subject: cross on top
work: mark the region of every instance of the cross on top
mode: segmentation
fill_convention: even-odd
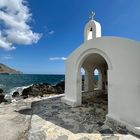
[[[96,14],[92,11],[90,14],[90,19],[93,20],[95,15]]]

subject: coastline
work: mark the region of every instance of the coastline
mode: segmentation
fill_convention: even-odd
[[[33,97],[47,97],[51,95],[57,95],[62,94],[64,93],[64,89],[65,83],[66,82],[62,81],[58,83],[54,85],[53,85],[46,83],[34,84],[27,86],[19,87],[11,89],[13,90],[9,93],[11,94],[4,94],[4,90],[2,89],[0,89],[0,103],[5,102],[6,104],[9,103],[19,100],[28,98]]]
[[[61,75],[53,74],[55,75],[49,74],[18,74],[4,75],[0,74],[0,80],[1,78],[0,85],[0,89],[1,87],[4,91],[4,94],[9,94],[11,92],[12,94],[12,90],[15,90],[16,88],[20,88],[32,85],[33,84],[50,83],[48,84],[54,85],[62,81],[63,80],[64,82],[64,79],[65,75]]]

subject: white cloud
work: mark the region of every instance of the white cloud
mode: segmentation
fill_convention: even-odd
[[[48,32],[49,35],[53,35],[55,32],[56,31],[52,30]]]
[[[53,57],[51,58],[48,59],[52,61],[57,60],[66,60],[68,58],[62,57]]]
[[[10,55],[7,55],[2,57],[1,56],[0,60],[10,60],[14,58]]]
[[[6,55],[8,56],[4,56],[3,59],[10,60],[14,58],[10,55]]]
[[[19,44],[28,45],[33,43],[37,43],[41,36],[42,35],[38,33],[34,33],[31,29],[31,26],[29,26],[29,20],[30,22],[32,18],[32,14],[30,12],[28,7],[27,6],[27,1],[25,0],[0,0],[0,48],[5,48],[3,49],[10,50],[14,49],[16,48],[12,45],[15,44]]]

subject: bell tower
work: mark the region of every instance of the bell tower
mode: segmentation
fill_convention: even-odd
[[[98,22],[94,20],[95,13],[93,12],[91,12],[90,17],[90,21],[86,24],[84,32],[84,41],[86,41],[96,38],[101,37],[101,26],[99,22],[98,24]]]

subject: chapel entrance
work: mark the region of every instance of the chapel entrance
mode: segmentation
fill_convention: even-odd
[[[82,79],[81,86],[82,100],[82,104],[87,105],[93,105],[94,107],[96,106],[95,110],[97,110],[97,107],[101,112],[99,113],[103,113],[105,118],[108,111],[108,74],[107,76],[108,66],[106,61],[100,54],[94,53],[96,54],[91,54],[86,57],[81,66],[81,75]]]

